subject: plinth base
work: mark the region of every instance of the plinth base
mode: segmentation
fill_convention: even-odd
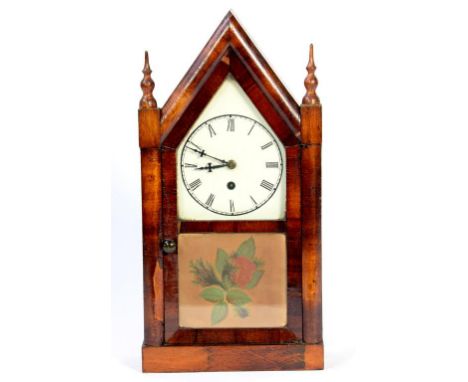
[[[269,370],[304,370],[323,369],[324,365],[323,348],[323,343],[318,344],[292,344],[270,345],[227,345],[205,346],[153,346],[143,345],[142,350],[143,372],[188,372],[211,371],[246,371]]]

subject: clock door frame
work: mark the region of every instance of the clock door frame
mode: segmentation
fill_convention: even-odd
[[[317,369],[323,367],[323,354],[321,312],[320,182],[321,122],[321,105],[305,104],[298,106],[232,14],[229,12],[164,106],[159,110],[152,95],[153,84],[147,56],[142,84],[144,94],[140,104],[139,120],[142,169],[145,318],[145,340],[143,350],[144,371],[181,371],[200,370],[200,366],[172,365],[175,355],[200,351],[208,357],[203,370],[244,370]],[[179,221],[177,214],[177,193],[176,150],[194,122],[229,73],[231,73],[276,134],[286,150],[286,216],[284,221]],[[178,322],[178,252],[164,253],[161,244],[164,240],[177,240],[178,233],[279,232],[287,234],[287,326],[282,328],[247,328],[197,329],[180,328]],[[222,366],[215,362],[216,356],[238,358],[239,345],[254,347],[255,351],[265,355],[274,349],[278,364],[248,362],[239,366],[226,366],[223,358]],[[287,346],[286,351],[281,350],[277,345]]]
[[[294,125],[295,120],[285,122],[275,103],[269,102],[267,96],[261,87],[257,78],[253,76],[241,59],[240,55],[234,46],[228,43],[223,54],[213,62],[213,69],[208,72],[192,101],[162,139],[162,230],[164,239],[177,240],[179,233],[241,233],[285,233],[287,238],[287,323],[285,327],[277,328],[226,328],[192,329],[179,327],[178,308],[178,261],[177,252],[164,255],[164,343],[174,345],[236,344],[242,337],[242,343],[255,344],[293,343],[302,340],[302,296],[301,258],[300,157],[300,141],[294,133],[298,131]],[[177,211],[176,150],[200,113],[221,85],[230,72],[269,124],[285,148],[286,156],[286,215],[284,221],[178,221]]]

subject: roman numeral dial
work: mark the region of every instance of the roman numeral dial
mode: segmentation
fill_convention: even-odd
[[[272,191],[274,187],[274,184],[269,182],[270,181],[262,180],[260,184],[260,186],[264,188],[269,191]]]
[[[208,198],[205,203],[207,205],[205,206],[211,207],[213,204],[215,197],[215,195],[214,194],[210,194]]]
[[[207,126],[210,137],[212,137],[216,135],[216,133],[211,124],[207,124]]]
[[[197,179],[195,180],[189,184],[189,188],[191,191],[195,191],[198,187],[200,187],[202,183],[200,179]]]
[[[213,220],[223,220],[248,218],[249,214],[255,215],[259,211],[260,216],[268,216],[269,207],[279,209],[278,205],[284,204],[285,192],[285,174],[284,149],[271,128],[249,117],[235,114],[227,114],[218,116],[205,121],[192,128],[178,149],[178,203],[178,211],[186,205],[190,206],[192,215],[202,216],[207,220],[215,216],[225,216]],[[179,185],[184,187],[179,190]]]
[[[232,132],[236,131],[235,130],[235,119],[231,117],[228,120],[228,122],[227,131]]]

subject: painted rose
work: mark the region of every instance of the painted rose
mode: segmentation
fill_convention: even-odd
[[[240,256],[233,259],[232,262],[235,268],[234,272],[232,274],[232,280],[238,287],[245,288],[252,278],[255,271],[256,271],[257,267],[255,263],[249,259],[245,257]]]

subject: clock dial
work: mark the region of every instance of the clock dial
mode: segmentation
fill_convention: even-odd
[[[179,163],[183,182],[185,189],[196,202],[205,209],[219,215],[234,216],[249,214],[265,206],[277,190],[282,179],[284,171],[284,163],[280,147],[276,139],[267,127],[256,120],[246,116],[234,114],[228,114],[215,117],[205,121],[197,126],[188,137],[183,145]]]

